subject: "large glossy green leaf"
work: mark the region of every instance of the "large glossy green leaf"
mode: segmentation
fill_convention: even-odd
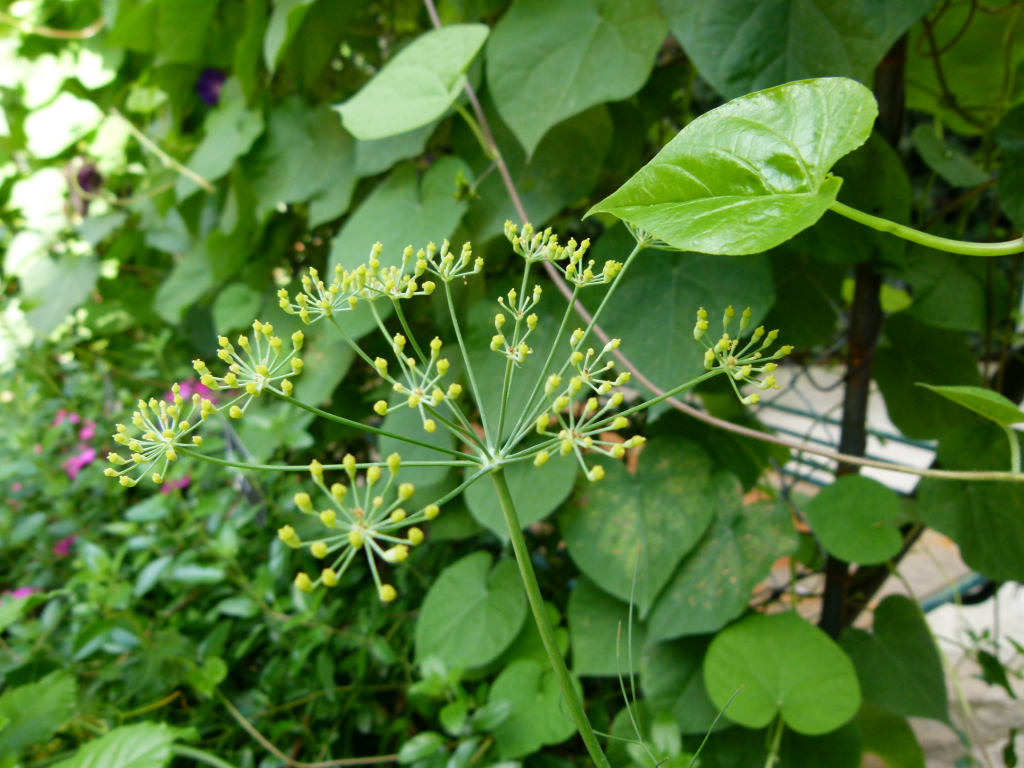
[[[609,303],[601,319],[602,327],[622,341],[622,351],[657,385],[668,389],[703,374],[703,348],[693,340],[691,320],[702,306],[714,316],[731,304],[741,310],[749,306],[752,311],[752,328],[761,323],[774,301],[774,286],[770,262],[766,256],[754,256],[743,261],[741,270],[727,260],[703,254],[644,251],[623,276],[613,301]],[[605,256],[622,262],[629,251]]]
[[[513,705],[511,714],[493,732],[501,757],[507,760],[526,756],[546,745],[562,743],[576,732],[574,723],[568,715],[553,671],[531,659],[522,659],[511,663],[495,680],[489,692],[489,702],[508,701]]]
[[[435,655],[451,666],[478,667],[488,663],[498,657],[515,639],[526,617],[527,610],[526,597],[514,559],[506,558],[492,568],[492,555],[483,551],[468,555],[442,571],[435,581],[424,600],[416,625],[416,656],[421,660]]]
[[[711,702],[704,683],[703,662],[711,638],[707,636],[699,637],[695,636],[668,642],[652,644],[644,650],[640,672],[640,680],[644,699],[653,711],[670,711],[684,734],[705,734],[712,726],[720,710]],[[727,715],[720,720],[716,730],[728,727],[732,724]]]
[[[789,510],[784,504],[761,503],[743,507],[741,487],[733,475],[723,473],[716,476],[716,519],[698,545],[686,558],[660,595],[648,618],[648,633],[653,642],[682,636],[715,632],[747,610],[753,587],[764,579],[774,561],[797,548],[798,541]]]
[[[67,672],[58,670],[35,682],[7,689],[0,698],[0,719],[7,723],[0,731],[0,758],[8,758],[17,755],[21,749],[35,742],[46,740],[73,714],[76,706],[76,680]]]
[[[974,570],[999,581],[1024,580],[1024,559],[1019,555],[1024,549],[1024,517],[1019,513],[1024,507],[1024,485],[1017,483],[994,483],[932,480],[925,478],[918,487],[918,511],[925,524],[949,537],[958,545],[964,562]]]
[[[574,461],[550,461],[542,467],[536,467],[529,461],[516,463],[507,467],[505,473],[520,522],[524,528],[532,523],[545,518],[559,506],[572,492],[580,466]],[[474,518],[504,540],[508,540],[509,536],[503,513],[493,485],[489,479],[483,479],[468,488],[465,492],[466,503]]]
[[[828,553],[848,562],[871,564],[885,562],[897,554],[903,546],[903,538],[896,525],[901,513],[901,503],[897,493],[877,481],[860,475],[847,475],[821,490],[803,510],[815,535]]]
[[[142,722],[117,728],[82,747],[74,757],[56,764],[55,768],[165,768],[173,756],[172,747],[174,740],[190,732],[171,727],[163,723]]]
[[[887,343],[876,352],[875,369],[876,380],[885,400],[889,417],[905,436],[917,439],[937,438],[951,428],[972,423],[975,418],[964,409],[916,385],[921,382],[930,384],[979,386],[981,379],[974,356],[964,335],[927,326],[903,312],[887,319],[884,331]]]
[[[654,0],[522,0],[512,5],[495,28],[487,47],[487,84],[502,117],[530,156],[550,127],[597,104],[625,99],[636,93],[647,80],[668,28]]]
[[[768,250],[815,223],[835,200],[842,181],[828,173],[837,160],[868,140],[877,111],[873,95],[866,87],[842,77],[795,82],[738,98],[692,121],[650,162],[617,191],[591,209],[589,213],[606,212],[644,228],[678,249],[725,255],[744,255]]]
[[[977,13],[973,4],[943,3],[930,18],[930,24],[917,24],[907,37],[905,75],[907,108],[938,115],[945,126],[965,135],[978,134],[997,122],[1005,110],[1024,101],[1024,91],[1018,86],[1007,88],[1005,72],[1015,72],[1024,62],[1024,40],[1018,35],[1007,35],[1006,31],[1014,8],[1007,0],[999,0],[986,6],[994,11]],[[938,68],[933,54],[935,50],[941,52]]]
[[[632,657],[629,651],[629,604],[605,593],[585,577],[580,576],[570,595],[567,614],[572,643],[573,671],[581,677],[612,677],[629,674],[631,669],[630,660],[632,658],[632,670],[639,672],[641,653],[646,641],[646,629],[634,610],[632,629]]]
[[[901,595],[891,595],[882,601],[874,611],[873,634],[851,628],[845,628],[839,642],[854,663],[864,700],[899,715],[910,717],[924,717],[949,722],[945,678],[939,652],[920,607],[908,598]]]
[[[798,79],[827,76],[844,76],[870,83],[876,66],[894,42],[916,21],[935,4],[937,0],[904,0],[892,3],[878,3],[871,0],[779,0],[767,3],[756,0],[659,0],[674,33],[704,78],[728,98]]]
[[[599,587],[622,600],[629,600],[636,571],[635,602],[639,617],[645,617],[680,561],[696,544],[713,519],[717,501],[716,485],[711,479],[709,458],[699,447],[686,441],[672,438],[655,438],[648,443],[642,452],[636,474],[631,476],[621,461],[603,461],[607,477],[599,483],[587,485],[558,518],[559,526],[573,561]]]
[[[466,82],[465,72],[483,45],[489,33],[489,27],[481,24],[458,24],[425,33],[404,48],[392,59],[353,97],[337,107],[345,126],[358,140],[379,139],[407,132],[433,122],[442,116],[460,94]]]
[[[1004,396],[991,390],[980,387],[962,386],[934,386],[926,384],[920,384],[928,389],[1003,426],[1024,422],[1024,412],[1014,403]]]
[[[790,610],[781,614],[751,616],[719,634],[711,644],[704,662],[704,674],[708,692],[714,704],[722,708],[742,685],[743,689],[729,707],[729,718],[752,729],[767,726],[778,713],[792,730],[805,735],[819,735],[835,730],[855,716],[861,699],[856,673],[848,657],[825,633]]]

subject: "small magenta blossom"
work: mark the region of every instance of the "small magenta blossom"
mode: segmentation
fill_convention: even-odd
[[[191,399],[194,394],[199,394],[201,398],[205,398],[215,402],[216,394],[213,389],[203,384],[196,378],[191,378],[179,382],[179,394],[184,399]],[[175,402],[175,392],[170,390],[164,395],[164,400],[169,403]]]
[[[62,465],[65,472],[70,479],[74,480],[83,469],[97,458],[97,452],[94,448],[88,447],[66,460]]]
[[[20,587],[12,591],[7,592],[4,594],[8,594],[15,599],[19,599],[28,597],[38,592],[42,591],[40,588],[31,586],[26,586],[24,587]]]
[[[81,418],[77,413],[68,411],[62,408],[57,411],[52,426],[59,426],[66,421],[74,425],[80,424]]]
[[[191,484],[191,478],[188,474],[179,479],[166,482],[161,486],[161,494],[168,494],[172,492],[172,490],[182,490],[189,487]]]
[[[83,426],[79,433],[79,439],[83,441],[88,441],[95,437],[96,431],[96,423],[92,421],[87,421]]]
[[[59,557],[65,557],[69,555],[71,547],[77,538],[77,534],[73,534],[60,540],[52,546],[52,552]]]

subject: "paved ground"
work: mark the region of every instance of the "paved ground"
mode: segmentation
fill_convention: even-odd
[[[985,768],[1003,768],[1003,752],[1013,729],[1024,729],[1024,705],[1001,688],[983,683],[978,666],[963,653],[970,644],[969,632],[1001,637],[1005,649],[1010,647],[1004,638],[1011,637],[1024,645],[1024,589],[1009,583],[992,599],[975,606],[944,605],[928,613],[928,620],[946,661],[951,716],[955,726],[973,746],[973,755]],[[786,365],[778,376],[782,388],[773,403],[759,412],[758,417],[785,434],[819,440],[830,447],[837,444],[839,428],[835,422],[841,411],[842,390],[837,372],[816,368],[796,374]],[[889,594],[910,592],[923,603],[971,574],[951,540],[927,530],[900,564],[902,579],[890,578],[872,605]],[[928,445],[903,440],[888,418],[882,397],[875,391],[870,398],[868,456],[927,468],[935,457]],[[968,751],[957,731],[935,721],[915,720],[911,723],[925,750],[928,768],[955,768]],[[828,462],[806,455],[806,463],[792,462],[786,467],[791,483],[796,475],[803,478],[793,489],[811,496],[816,490],[816,483],[831,481]],[[915,476],[866,468],[864,473],[903,493],[911,493],[918,482]],[[800,611],[813,619],[820,608],[816,598],[800,602]],[[1024,668],[1024,658],[1004,649],[1002,662]],[[820,585],[811,579],[800,584],[804,593],[820,592]],[[788,577],[788,568],[784,564],[772,577],[782,584]],[[868,629],[874,617],[866,610],[857,624]],[[1024,762],[1024,731],[1016,738],[1018,755]],[[1013,680],[1010,685],[1024,700],[1024,681]],[[873,768],[882,764],[869,756],[864,767]]]

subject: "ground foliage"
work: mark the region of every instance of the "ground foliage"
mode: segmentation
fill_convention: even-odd
[[[583,762],[515,574],[496,498],[483,484],[449,502],[408,564],[390,573],[400,598],[385,607],[359,570],[330,595],[294,590],[291,577],[308,555],[284,547],[274,531],[294,518],[295,476],[224,471],[207,464],[180,465],[161,488],[122,489],[101,476],[110,433],[139,396],[164,398],[175,380],[197,388],[189,360],[212,355],[215,336],[244,330],[256,316],[291,329],[274,296],[309,267],[358,266],[379,239],[386,267],[410,244],[472,241],[485,273],[454,287],[468,337],[487,344],[491,312],[483,297],[507,290],[521,266],[501,236],[504,220],[518,218],[499,175],[464,117],[471,82],[532,223],[594,241],[595,259],[625,258],[633,244],[619,215],[700,253],[644,252],[602,322],[654,382],[668,387],[702,371],[689,331],[697,307],[747,306],[797,345],[796,363],[842,361],[853,265],[868,261],[884,275],[886,322],[876,360],[877,383],[894,423],[910,437],[938,441],[940,464],[950,469],[1007,469],[1006,436],[982,417],[1012,424],[1007,406],[955,388],[988,385],[1018,403],[1024,393],[1019,341],[1020,256],[981,260],[928,251],[823,212],[833,199],[938,234],[976,241],[1008,239],[1024,220],[1023,94],[1018,2],[820,3],[674,0],[439,0],[440,33],[416,0],[18,0],[0,14],[0,198],[4,252],[0,336],[0,586],[13,593],[0,599],[0,766],[161,766],[217,757],[232,766],[283,766],[242,728],[238,712],[291,758],[308,761],[390,753],[419,768],[466,768],[516,760],[552,768]],[[773,561],[799,550],[798,573],[819,569],[823,552],[876,564],[898,551],[898,531],[924,523],[955,539],[970,567],[998,581],[1022,578],[1024,486],[926,480],[909,506],[873,481],[844,481],[807,508],[767,486],[761,473],[786,454],[660,410],[637,426],[651,443],[595,486],[555,466],[510,478],[558,639],[580,681],[595,728],[633,738],[615,676],[631,655],[615,644],[637,573],[633,636],[643,733],[654,755],[682,768],[739,683],[750,687],[718,725],[701,757],[703,767],[760,765],[777,733],[782,766],[857,765],[865,749],[897,768],[922,764],[906,716],[946,719],[942,666],[917,605],[891,597],[879,608],[874,633],[848,629],[837,643],[794,614],[761,616],[746,604]],[[393,446],[273,402],[208,432],[206,452],[255,461],[383,457]],[[368,424],[386,389],[379,377],[320,325],[309,336],[296,398]],[[716,213],[715,195],[742,199],[759,215],[767,204],[742,155],[785,127],[826,138],[817,164],[796,169],[798,148],[784,150],[770,208],[790,215],[768,228],[726,211],[708,227],[692,227],[688,215]],[[895,149],[876,134],[858,149],[849,126],[871,127],[873,72],[893,43],[906,33],[906,121]],[[704,122],[698,118],[728,99],[800,78],[832,76],[818,103],[752,128],[742,101]],[[691,181],[671,203],[643,198],[675,167],[704,161],[706,147],[741,156]],[[419,338],[453,337],[450,319],[423,298],[408,305]],[[710,412],[753,427],[758,422],[715,384],[698,391]],[[422,467],[415,481],[427,498],[457,487],[456,472]],[[373,355],[381,344],[366,313],[349,313],[342,324]],[[610,741],[612,765],[652,765],[648,752]],[[555,286],[544,283],[541,335],[563,312]],[[503,373],[483,354],[478,371],[488,393]],[[987,679],[1007,680],[996,655],[986,651]],[[424,436],[395,413],[385,428]],[[785,590],[767,591],[769,608],[789,606]],[[688,124],[699,144],[670,141]]]

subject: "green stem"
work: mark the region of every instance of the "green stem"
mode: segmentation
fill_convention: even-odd
[[[469,459],[465,454],[456,450],[446,448],[369,426],[365,424],[338,416],[305,404],[291,397],[275,393],[276,397],[297,407],[326,419],[366,432],[394,439],[438,452],[456,456],[463,460]]]
[[[765,764],[765,768],[773,768],[779,758],[779,754],[784,727],[783,719],[781,713],[776,716],[774,733],[773,735],[769,753]]]
[[[1016,431],[1009,426],[1004,426],[1010,445],[1011,467],[1011,472],[1018,474],[1022,472],[1022,466],[1020,444]]]
[[[584,333],[584,336],[580,343],[582,345],[593,328],[596,324],[605,307],[613,295],[621,279],[628,269],[631,263],[636,256],[645,246],[638,243],[627,258],[622,267],[615,277],[608,290],[591,319]]]
[[[190,449],[178,447],[177,452],[183,456],[219,465],[248,470],[259,471],[309,472],[309,465],[283,465],[261,464],[231,461],[194,452]],[[480,466],[479,462],[467,461],[402,461],[401,467],[473,467]],[[324,464],[322,469],[329,470],[341,470],[346,468],[341,464]],[[374,466],[381,466],[381,463],[358,463],[354,466],[358,469],[364,469]]]
[[[857,210],[836,201],[831,205],[830,209],[854,221],[882,232],[886,232],[912,242],[946,252],[963,255],[987,257],[1007,255],[1024,252],[1024,238],[998,243],[971,243],[935,236]]]
[[[554,634],[541,593],[503,469],[499,467],[490,474],[498,495],[528,598],[534,615],[535,621],[563,696],[592,760],[598,768],[611,768],[600,746],[596,735],[584,711],[583,706],[555,639]]]
[[[466,368],[466,371],[475,400],[479,409],[481,422],[484,430],[486,440],[489,446],[493,446],[487,422],[484,404],[477,386],[467,350],[462,336],[460,327],[455,310],[449,283],[445,281],[444,286],[451,317],[458,342]]]
[[[595,429],[611,423],[616,418],[620,416],[628,416],[648,408],[692,387],[706,380],[725,372],[724,369],[718,368],[668,391],[659,396],[623,411],[610,416],[592,424],[588,424],[588,429]]]
[[[204,751],[183,745],[179,744],[175,744],[170,748],[175,755],[218,768],[235,768],[234,765]]]
[[[411,330],[401,309],[399,300],[392,298],[392,302],[394,306],[395,311],[406,334],[421,362],[426,366],[429,361],[420,348]]]

